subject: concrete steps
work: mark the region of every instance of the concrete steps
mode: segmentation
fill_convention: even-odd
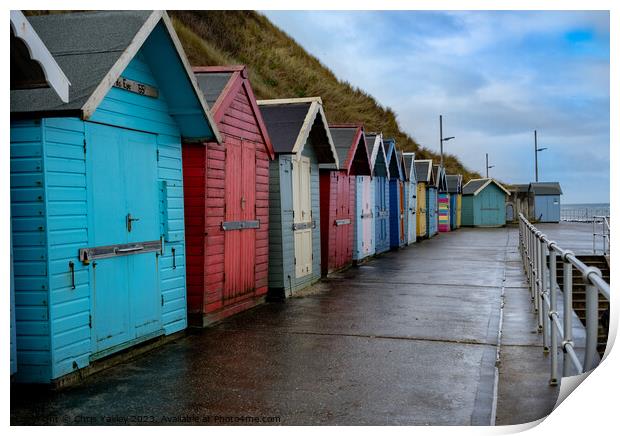
[[[573,307],[574,311],[585,327],[586,325],[586,292],[584,280],[580,272],[573,266]],[[607,342],[609,326],[609,301],[601,295],[599,295],[598,346],[598,351],[601,357],[604,353]],[[604,280],[609,283],[610,279],[610,271],[609,262],[605,255],[577,255],[577,258],[587,265],[600,269]],[[558,256],[556,263],[557,272],[556,277],[558,284],[562,289],[564,285],[563,270],[563,263]]]

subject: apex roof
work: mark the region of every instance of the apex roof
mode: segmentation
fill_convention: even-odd
[[[335,168],[339,168],[339,160],[322,105],[321,97],[310,97],[308,98],[300,98],[265,100],[258,100],[257,102],[268,130],[275,153],[287,153],[300,155],[309,137],[313,141],[319,164],[335,164]]]
[[[215,122],[220,123],[226,113],[230,108],[233,103],[236,96],[242,91],[246,96],[252,110],[253,116],[268,153],[273,160],[274,156],[274,150],[262,114],[257,105],[255,96],[248,77],[247,69],[245,65],[235,65],[233,66],[203,66],[193,67],[198,85],[207,102],[211,107],[211,112]]]
[[[456,175],[446,175],[446,180],[448,188],[448,192],[452,194],[457,194],[462,193],[462,177],[461,173]]]
[[[510,195],[510,192],[506,189],[497,181],[491,178],[485,178],[481,179],[475,179],[471,180],[463,186],[463,195],[477,195],[485,188],[492,183],[496,185],[500,189],[507,195]]]
[[[417,181],[422,182],[429,184],[433,183],[432,160],[429,159],[425,160],[415,160],[415,166]]]
[[[371,168],[370,157],[366,143],[363,126],[361,123],[356,124],[351,123],[347,124],[330,124],[330,130],[338,156],[340,164],[340,169],[346,170],[347,174],[360,175],[371,175]]]

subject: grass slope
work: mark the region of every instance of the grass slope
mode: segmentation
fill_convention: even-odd
[[[251,82],[257,97],[263,99],[321,96],[324,103],[326,114],[330,122],[363,122],[367,131],[382,131],[385,137],[395,137],[399,147],[406,151],[415,151],[417,158],[431,158],[438,162],[438,155],[422,147],[412,138],[400,129],[395,113],[389,108],[381,106],[375,99],[360,89],[337,79],[333,73],[261,14],[251,11],[169,11],[175,27],[192,65],[221,65],[244,64],[248,66]],[[481,175],[468,171],[454,155],[444,155],[448,174],[462,173],[466,181]]]

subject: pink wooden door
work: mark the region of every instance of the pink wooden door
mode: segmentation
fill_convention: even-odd
[[[350,225],[349,216],[349,177],[340,172],[336,172],[337,176],[336,190],[336,221],[335,223],[336,227],[335,256],[336,268],[341,267],[347,263],[348,248],[349,244],[348,237]]]
[[[224,302],[251,294],[255,291],[255,247],[256,231],[253,225],[256,219],[255,209],[256,189],[255,185],[256,161],[255,153],[256,145],[251,142],[230,139],[227,145],[226,168],[226,185],[225,223],[231,228],[224,231],[224,283],[223,296]]]

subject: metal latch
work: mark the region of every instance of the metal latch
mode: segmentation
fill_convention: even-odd
[[[79,258],[82,263],[89,264],[92,260],[99,259],[110,258],[120,256],[125,256],[135,254],[139,254],[151,252],[160,252],[162,248],[162,244],[161,240],[155,240],[153,241],[147,241],[136,243],[121,244],[83,248],[79,249]]]
[[[139,218],[132,218],[132,217],[131,213],[128,213],[126,219],[126,223],[127,231],[130,232],[132,231],[132,222],[134,221],[138,221],[141,219]]]
[[[293,224],[293,230],[297,230],[312,229],[316,228],[316,221],[312,220],[314,221]]]
[[[228,221],[222,222],[222,230],[227,231],[231,230],[252,229],[258,229],[260,226],[260,220],[246,220],[244,221]]]

